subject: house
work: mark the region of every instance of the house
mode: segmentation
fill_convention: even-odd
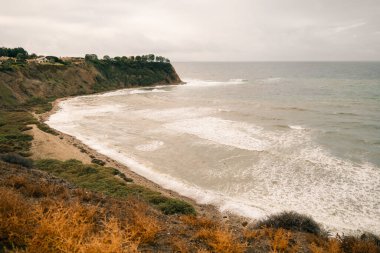
[[[15,59],[10,57],[4,56],[0,56],[0,65],[4,64],[3,63],[11,61],[11,62],[15,62]]]
[[[43,57],[40,57],[34,60],[36,61],[36,62],[40,64],[44,63],[48,63],[49,61],[45,56],[41,56]]]

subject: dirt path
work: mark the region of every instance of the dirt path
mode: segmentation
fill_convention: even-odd
[[[84,163],[92,163],[89,155],[82,152],[71,143],[64,139],[64,137],[60,135],[56,136],[42,131],[35,125],[29,125],[33,128],[27,132],[34,137],[32,144],[31,150],[32,154],[31,158],[36,160],[49,158],[54,159],[61,160],[76,159],[81,161]]]

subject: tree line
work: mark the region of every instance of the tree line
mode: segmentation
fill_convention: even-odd
[[[149,54],[147,55],[128,56],[117,57],[111,58],[110,56],[106,55],[104,56],[102,60],[105,61],[128,62],[155,62],[168,63],[171,61],[170,60],[164,57],[160,56],[156,56],[153,54]],[[13,48],[0,47],[0,57],[7,57],[16,58],[20,60],[32,59],[37,58],[37,55],[33,53],[29,55],[29,54],[25,49],[21,47]],[[85,60],[88,61],[99,61],[98,56],[95,54],[86,54],[85,56]],[[52,57],[54,56],[49,56]]]
[[[110,58],[112,57],[105,55],[102,60],[105,61],[114,61],[121,62],[119,61],[128,62],[153,62],[170,63],[170,60],[164,57],[160,56],[156,56],[153,54],[147,54],[149,55],[133,56],[126,57],[128,56],[126,56]],[[88,61],[99,61],[98,55],[94,54],[86,54],[85,56],[85,60]]]
[[[27,51],[21,47],[14,48],[10,48],[2,47],[0,49],[0,57],[5,56],[5,57],[20,58],[28,58],[29,55]]]

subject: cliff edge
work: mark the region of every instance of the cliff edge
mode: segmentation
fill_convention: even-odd
[[[36,99],[51,99],[68,96],[90,94],[98,92],[107,91],[124,88],[155,85],[158,84],[179,84],[181,81],[174,68],[169,62],[153,62],[113,60],[87,60],[75,58],[69,58],[59,62],[38,62],[34,61],[26,62],[5,67],[4,65],[0,67],[0,107],[4,108],[8,108],[27,103]]]

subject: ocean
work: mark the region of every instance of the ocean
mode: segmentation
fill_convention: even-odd
[[[274,213],[290,210],[309,215],[331,232],[355,233],[362,230],[380,234],[380,63],[308,62],[292,63],[282,62],[274,63],[259,62],[253,63],[173,63],[179,75],[187,83],[182,85],[120,90],[99,95],[81,96],[60,102],[61,109],[46,122],[53,128],[74,136],[94,149],[128,166],[134,171],[164,187],[194,199],[200,203],[214,204],[223,212],[227,211],[255,219]]]

